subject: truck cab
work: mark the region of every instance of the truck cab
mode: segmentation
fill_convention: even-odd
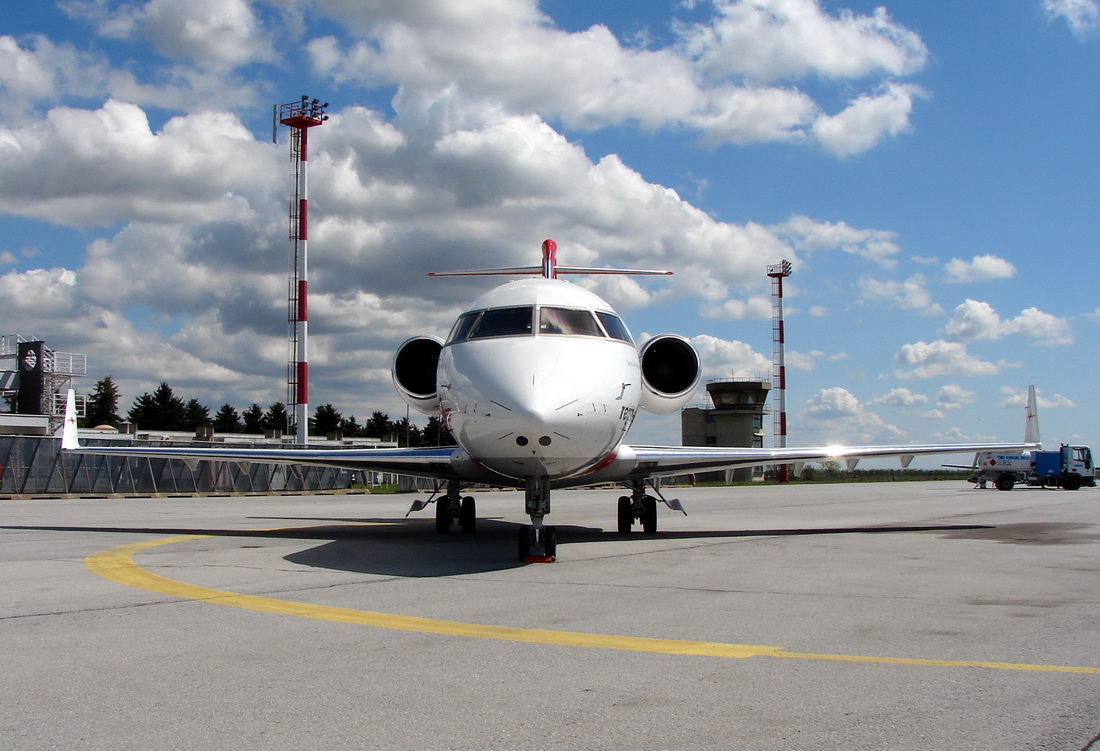
[[[1033,467],[1029,484],[1043,486],[1061,486],[1068,490],[1076,490],[1083,486],[1095,486],[1095,470],[1090,447],[1062,445],[1058,451],[1033,451]]]

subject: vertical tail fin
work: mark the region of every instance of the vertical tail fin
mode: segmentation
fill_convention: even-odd
[[[1029,385],[1026,407],[1025,433],[1024,440],[1027,443],[1040,444],[1040,435],[1038,422],[1035,389],[1034,385]]]
[[[69,389],[67,395],[63,427],[61,449],[76,449],[80,447],[78,433],[75,400],[75,390]]]

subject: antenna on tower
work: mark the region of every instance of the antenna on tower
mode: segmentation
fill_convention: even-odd
[[[776,408],[774,417],[773,446],[777,448],[786,448],[787,427],[785,401],[785,355],[784,350],[785,338],[782,302],[783,295],[782,280],[793,272],[792,264],[784,259],[780,264],[768,265],[766,274],[772,279],[773,321],[773,374]],[[790,466],[785,464],[777,467],[778,481],[788,483]]]
[[[329,118],[324,112],[328,105],[302,94],[300,100],[277,106],[274,115],[278,123],[292,128],[291,149],[293,192],[289,210],[289,235],[291,250],[288,301],[289,349],[287,413],[287,433],[295,435],[295,443],[303,445],[308,444],[308,350],[307,346],[308,276],[307,255],[308,221],[307,169],[308,159],[308,129],[320,125]],[[273,122],[273,141],[277,136],[277,128]]]

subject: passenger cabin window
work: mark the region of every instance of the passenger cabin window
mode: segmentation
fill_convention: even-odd
[[[591,311],[575,309],[550,307],[544,307],[540,309],[539,334],[553,334],[603,337],[603,333]]]

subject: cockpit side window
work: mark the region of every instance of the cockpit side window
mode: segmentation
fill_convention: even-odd
[[[483,311],[472,311],[461,315],[456,322],[446,342],[451,343],[465,340],[480,315]]]
[[[599,319],[607,333],[611,337],[629,343],[633,344],[631,336],[623,321],[613,314],[608,312],[596,311],[596,315]]]
[[[528,336],[532,334],[532,327],[533,309],[529,306],[491,309],[484,311],[477,323],[472,328],[469,334],[470,339],[504,336]]]
[[[586,310],[551,307],[542,307],[540,311],[539,326],[539,334],[554,334],[577,335],[603,337],[603,333],[593,316],[591,311]]]

